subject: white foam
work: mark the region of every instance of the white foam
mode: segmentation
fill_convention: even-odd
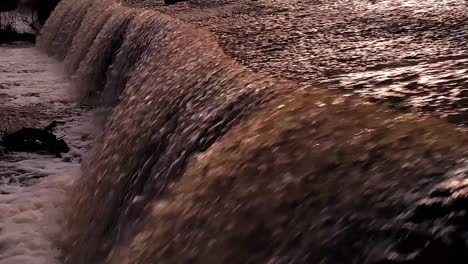
[[[70,83],[66,75],[60,73],[61,66],[50,58],[31,47],[27,48],[4,48],[0,47],[0,93],[2,95],[2,101],[19,107],[32,104],[47,103],[49,107],[58,108],[63,107],[75,101],[75,97],[71,94]]]
[[[77,115],[65,118],[65,125],[59,126],[56,132],[59,136],[65,136],[64,139],[69,145],[72,150],[61,158],[30,153],[14,153],[0,158],[0,264],[51,264],[60,263],[56,241],[59,237],[62,219],[61,215],[66,193],[76,177],[81,174],[80,163],[92,137],[91,113],[87,113],[76,108]],[[33,48],[4,48],[0,47],[0,94],[6,94],[8,98],[2,98],[2,104],[20,109],[25,106],[30,105],[41,104],[52,109],[51,114],[59,112],[63,109],[73,107],[73,98],[70,94],[70,84],[68,80],[59,70],[60,64],[41,54]]]
[[[51,176],[34,185],[27,187],[23,187],[19,184],[15,185],[5,185],[0,187],[1,190],[9,193],[0,196],[0,263],[5,264],[10,263],[18,264],[23,263],[48,264],[59,263],[58,258],[58,251],[53,242],[59,235],[61,218],[60,214],[67,186],[73,182],[73,176]]]

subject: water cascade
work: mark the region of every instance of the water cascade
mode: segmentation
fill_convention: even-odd
[[[131,9],[113,1],[62,0],[45,25],[37,45],[39,49],[64,62],[67,71],[76,82],[75,88],[82,98],[109,110],[106,122],[70,198],[63,241],[64,263],[320,263],[344,263],[353,255],[358,263],[413,263],[410,258],[420,261],[434,258],[434,252],[426,247],[428,241],[438,245],[440,255],[457,259],[464,251],[464,247],[452,249],[436,230],[438,225],[416,220],[419,210],[425,210],[425,201],[438,185],[450,194],[438,198],[464,202],[445,181],[464,176],[463,166],[465,135],[440,121],[399,114],[338,93],[271,79],[252,72],[225,55],[211,34],[158,12]],[[452,236],[455,244],[463,233]]]

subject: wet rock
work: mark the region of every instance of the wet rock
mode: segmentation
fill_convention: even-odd
[[[58,122],[55,121],[43,129],[31,128],[23,128],[13,133],[4,135],[1,139],[0,144],[8,151],[35,152],[46,152],[52,154],[60,155],[60,153],[67,153],[70,149],[64,140],[54,135],[52,131]]]

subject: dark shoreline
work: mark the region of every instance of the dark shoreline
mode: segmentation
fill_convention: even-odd
[[[34,44],[35,44],[36,40],[36,35],[31,33],[18,33],[9,28],[2,30],[0,30],[0,44],[3,44],[10,43],[18,41],[27,42]]]

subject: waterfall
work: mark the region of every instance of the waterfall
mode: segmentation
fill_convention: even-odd
[[[292,85],[282,85],[253,73],[229,59],[220,49],[211,35],[163,15],[150,11],[138,13],[110,1],[98,2],[82,1],[78,3],[63,1],[49,20],[37,46],[64,61],[67,69],[74,76],[83,95],[94,97],[98,105],[115,105],[103,133],[85,170],[88,177],[83,177],[81,184],[95,186],[98,179],[101,183],[92,196],[77,194],[72,196],[72,203],[76,206],[70,214],[70,225],[76,227],[70,230],[70,240],[80,243],[76,255],[71,253],[70,259],[77,261],[81,258],[101,256],[115,244],[121,243],[124,238],[133,236],[133,229],[128,225],[138,225],[137,218],[146,214],[145,208],[152,200],[160,197],[167,185],[182,175],[190,158],[210,147],[214,142],[247,116],[281,94],[288,93]],[[103,208],[92,209],[89,205],[104,202],[108,204]],[[79,208],[89,208],[78,214]],[[141,203],[135,203],[134,199],[141,199]],[[48,30],[57,31],[49,35]],[[63,25],[57,30],[57,24]]]
[[[464,135],[438,120],[423,120],[411,115],[402,116],[383,108],[333,92],[269,78],[253,72],[225,55],[212,34],[155,11],[131,9],[113,1],[62,0],[45,25],[37,45],[39,49],[63,61],[80,95],[97,106],[110,109],[102,132],[98,139],[69,200],[64,245],[65,263],[318,263],[326,258],[331,263],[343,263],[350,254],[362,257],[358,263],[365,263],[365,252],[374,251],[385,257],[385,231],[362,229],[374,222],[384,225],[396,219],[429,191],[423,188],[420,196],[399,197],[396,190],[408,193],[420,182],[438,182],[457,165],[463,154]],[[381,203],[401,208],[383,215],[378,214]],[[351,225],[362,233],[347,230]],[[355,241],[369,241],[363,246]],[[407,165],[409,159],[415,160],[411,166]]]

